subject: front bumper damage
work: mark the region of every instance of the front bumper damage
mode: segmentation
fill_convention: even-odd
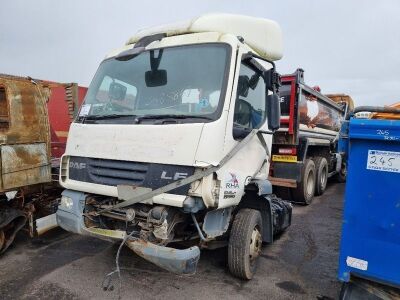
[[[125,244],[138,255],[145,259],[162,268],[173,273],[178,274],[194,274],[200,257],[200,249],[196,246],[185,249],[181,249],[183,250],[162,246],[156,245],[152,243],[139,240],[128,241]]]
[[[169,247],[157,245],[147,241],[133,238],[127,238],[125,244],[139,256],[161,268],[176,274],[195,274],[200,255],[200,249],[196,246],[185,249],[177,249]],[[65,190],[62,195],[69,197],[73,200],[73,206],[69,209],[59,207],[57,213],[57,222],[59,226],[68,231],[79,234],[91,236],[105,240],[112,241],[123,241],[126,237],[126,232],[117,230],[113,230],[98,228],[87,228],[84,223],[83,218],[83,211],[85,195],[84,193],[69,190]]]

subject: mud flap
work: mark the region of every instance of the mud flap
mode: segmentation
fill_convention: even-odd
[[[161,268],[176,274],[194,274],[200,257],[200,249],[196,246],[181,250],[153,244],[152,243],[138,240],[134,240],[132,241],[127,241],[126,243],[128,247],[132,250],[138,255],[147,260],[160,267]]]
[[[19,210],[13,208],[7,207],[0,207],[0,230],[1,234],[0,239],[0,254],[4,253],[7,249],[12,243],[14,239],[16,234],[26,223],[27,219],[23,212]]]

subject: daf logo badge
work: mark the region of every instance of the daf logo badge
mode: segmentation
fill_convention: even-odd
[[[85,169],[86,167],[86,163],[72,162],[70,162],[69,165],[70,168],[75,169]]]

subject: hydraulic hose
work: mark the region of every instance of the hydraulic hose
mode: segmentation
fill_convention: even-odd
[[[389,113],[400,114],[400,109],[398,108],[387,107],[377,106],[358,106],[360,107],[356,107],[349,116],[348,119],[353,115],[359,112],[368,112],[385,113]]]

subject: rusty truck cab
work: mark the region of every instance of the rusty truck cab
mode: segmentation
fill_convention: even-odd
[[[1,183],[0,192],[5,192],[22,187],[35,184],[47,182],[51,181],[51,168],[49,124],[46,103],[49,94],[48,89],[32,80],[7,76],[0,76],[0,144],[1,170],[0,175]]]
[[[15,235],[25,224],[29,219],[29,224],[36,224],[30,227],[30,235],[32,236],[40,230],[32,215],[43,202],[37,201],[37,196],[43,189],[43,183],[51,183],[50,131],[46,103],[49,93],[48,89],[42,85],[30,79],[6,75],[0,75],[0,253],[4,252],[14,240]],[[42,226],[48,227],[48,219],[44,219]]]

